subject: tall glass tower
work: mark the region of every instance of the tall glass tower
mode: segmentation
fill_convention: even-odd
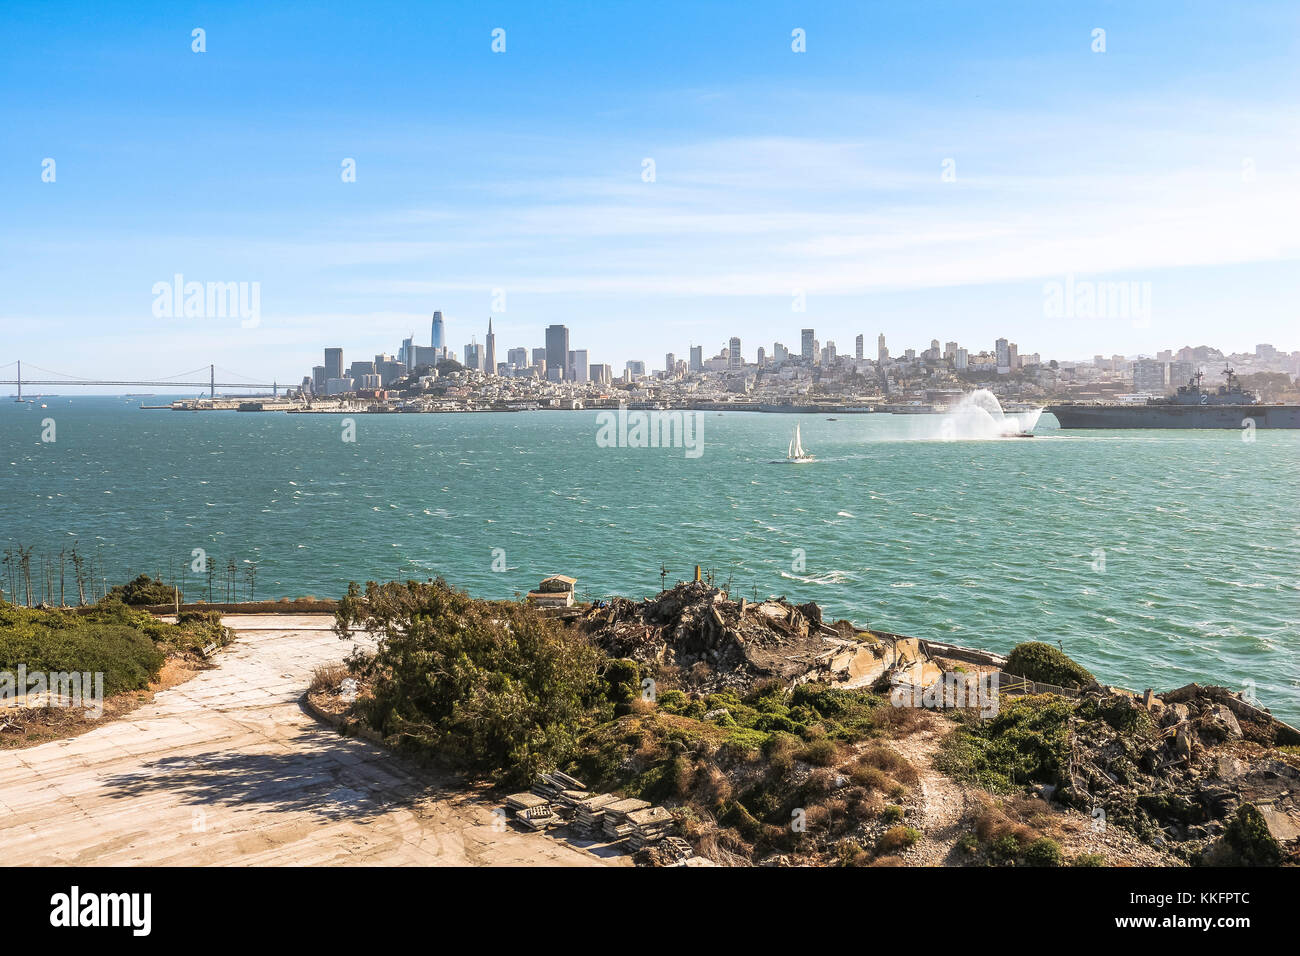
[[[433,348],[438,349],[445,346],[443,317],[441,311],[434,311],[432,321],[431,344]]]

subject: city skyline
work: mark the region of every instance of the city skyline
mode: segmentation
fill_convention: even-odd
[[[451,317],[493,314],[500,343],[532,341],[532,329],[558,323],[582,330],[589,353],[617,363],[697,342],[791,342],[790,326],[824,328],[846,353],[858,332],[924,341],[932,335],[984,343],[1002,336],[1077,361],[1097,351],[1149,354],[1182,342],[1244,352],[1265,341],[1287,350],[1300,294],[1300,244],[1290,226],[1300,208],[1297,118],[1277,75],[1295,75],[1287,29],[1300,15],[1282,3],[1247,4],[1227,22],[1212,5],[1190,3],[1078,14],[1026,4],[976,12],[945,3],[923,27],[890,8],[732,14],[677,6],[649,27],[630,11],[587,11],[582,28],[519,4],[493,11],[494,20],[417,18],[410,42],[354,43],[375,13],[328,5],[308,23],[290,13],[243,5],[139,23],[108,10],[82,20],[16,10],[1,42],[12,101],[1,168],[7,213],[0,237],[11,279],[0,313],[7,355],[80,374],[105,361],[132,378],[213,362],[267,380],[317,363],[321,340],[364,354],[376,328],[425,329],[431,298]],[[155,315],[153,287],[180,274],[199,282],[258,284],[257,320]],[[1051,318],[1046,286],[1071,280],[1147,284],[1149,314],[1142,318]],[[101,78],[106,48],[118,50],[111,82],[81,83],[88,71]],[[548,68],[578,50],[582,75]],[[191,51],[190,30],[206,29],[206,51]],[[492,29],[508,33],[505,53],[491,51]],[[792,50],[792,30],[806,31],[806,51]]]
[[[1246,355],[1270,361],[1291,359],[1293,365],[1300,350],[1278,349],[1274,343],[1257,343],[1251,351],[1231,352],[1210,343],[1186,344],[1133,355],[1097,352],[1087,359],[1050,356],[1037,352],[1021,352],[1018,344],[1000,336],[991,349],[955,340],[931,339],[927,349],[905,344],[899,350],[890,350],[887,335],[878,332],[874,357],[865,355],[865,333],[855,334],[852,355],[857,365],[944,359],[957,371],[965,371],[971,358],[993,358],[992,367],[1003,372],[1053,363],[1074,365],[1130,363],[1139,369],[1144,365],[1178,368],[1179,375],[1200,366],[1187,353],[1208,350],[1230,355]],[[408,348],[419,348],[413,337],[404,338],[395,358],[408,372],[422,364],[433,364],[444,358],[490,375],[535,367],[544,361],[548,381],[589,382],[588,370],[599,366],[589,363],[589,349],[571,349],[571,330],[563,324],[552,324],[543,331],[544,346],[515,345],[504,348],[505,360],[498,363],[489,359],[496,354],[492,316],[487,317],[487,343],[479,344],[474,333],[460,356],[452,346],[433,344],[429,362],[409,359]],[[638,375],[703,372],[708,362],[722,362],[727,369],[774,366],[787,360],[792,353],[777,340],[769,354],[766,345],[751,345],[754,362],[747,360],[741,336],[732,335],[716,354],[705,355],[703,346],[689,343],[689,359],[677,359],[676,351],[666,351],[662,370],[640,358],[627,358],[599,364],[607,369],[639,370]],[[848,359],[848,350],[840,351],[834,339],[819,340],[815,328],[800,328],[800,350],[794,354],[806,365],[834,365],[837,357]],[[315,367],[314,386],[318,391],[331,378],[330,369],[342,370],[341,360],[330,361],[332,353],[342,353],[338,347],[326,347],[324,366]],[[432,341],[436,343],[445,338],[446,321],[441,310],[434,311]],[[375,361],[358,360],[358,365],[374,367],[381,359],[392,361],[391,353],[375,353]],[[559,355],[565,355],[559,376],[551,372]],[[356,387],[378,387],[377,383],[367,382]],[[395,379],[385,375],[384,385]]]

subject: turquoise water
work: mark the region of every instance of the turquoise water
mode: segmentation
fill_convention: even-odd
[[[218,564],[257,562],[257,597],[340,594],[349,580],[443,577],[481,597],[521,595],[549,572],[574,574],[584,597],[657,591],[661,562],[672,580],[689,577],[697,562],[746,597],[782,594],[875,628],[1001,650],[1027,638],[1058,643],[1105,679],[1132,688],[1169,688],[1195,679],[1248,688],[1283,718],[1300,721],[1300,567],[1297,563],[1300,432],[1258,432],[1254,443],[1233,432],[1058,432],[1049,416],[1034,440],[958,441],[910,440],[936,433],[934,417],[704,414],[702,456],[690,459],[682,449],[598,448],[596,412],[356,416],[356,442],[343,442],[339,416],[143,411],[137,399],[49,398],[47,408],[0,401],[0,540],[50,553],[78,538],[83,549],[99,548],[110,581],[187,564],[193,549],[203,547]],[[796,419],[817,463],[779,466]],[[41,442],[41,419],[55,419],[56,442]],[[190,574],[189,596],[202,597]]]

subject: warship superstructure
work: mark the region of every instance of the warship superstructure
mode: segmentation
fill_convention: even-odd
[[[1203,373],[1198,370],[1185,386],[1180,386],[1172,397],[1148,399],[1145,403],[1061,403],[1046,406],[1044,410],[1056,416],[1062,429],[1173,428],[1205,429],[1214,428],[1270,428],[1300,428],[1300,405],[1271,404],[1261,403],[1253,393],[1242,388],[1232,367],[1225,368],[1226,383],[1213,390],[1202,387]]]

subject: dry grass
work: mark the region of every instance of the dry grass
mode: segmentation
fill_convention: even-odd
[[[706,806],[717,808],[732,798],[733,790],[731,783],[718,767],[711,764],[696,776],[695,793],[696,799]]]
[[[837,744],[830,739],[822,738],[808,743],[798,754],[798,759],[809,764],[820,767],[829,767],[839,762],[840,758],[840,750]]]
[[[981,798],[982,807],[974,817],[974,829],[981,842],[994,842],[1011,835],[1023,848],[1042,836],[1060,837],[1062,833],[1060,817],[1054,813],[1040,801],[1031,797],[1018,796],[995,801],[985,796]]]
[[[877,725],[894,737],[905,737],[928,725],[929,717],[922,708],[883,706],[873,712],[873,717]]]
[[[900,824],[889,829],[880,836],[878,843],[878,851],[882,854],[892,854],[910,847],[916,843],[920,836],[919,831],[905,825]]]
[[[875,794],[884,794],[896,801],[904,799],[909,791],[916,786],[919,780],[919,774],[907,758],[881,744],[873,744],[861,753],[853,764],[841,769],[856,786],[875,795],[874,803],[879,804],[881,799]]]
[[[909,787],[916,785],[919,780],[918,772],[906,757],[881,744],[873,744],[860,754],[857,761],[858,766],[873,767],[887,774],[895,780]]]
[[[973,820],[975,833],[982,843],[992,843],[1009,836],[1014,838],[1019,845],[1023,847],[1033,842],[1040,834],[1031,827],[1007,814],[1002,807],[984,798],[982,809],[976,813]]]
[[[317,666],[313,671],[308,690],[312,693],[332,693],[337,692],[343,680],[349,676],[348,668],[342,663]]]
[[[836,844],[834,851],[836,861],[840,866],[859,867],[870,865],[870,856],[858,843],[845,839]]]

